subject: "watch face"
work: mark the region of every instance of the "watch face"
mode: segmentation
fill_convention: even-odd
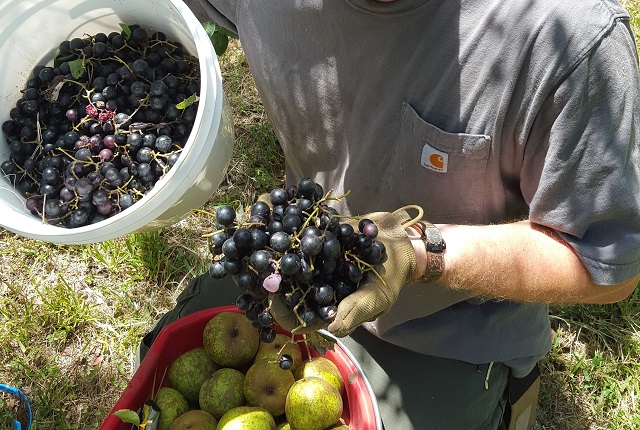
[[[435,253],[441,252],[447,247],[439,232],[436,227],[427,227],[425,234],[428,240],[427,247],[428,252],[437,252]]]

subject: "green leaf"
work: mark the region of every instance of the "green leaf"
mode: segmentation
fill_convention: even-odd
[[[127,39],[129,39],[132,33],[132,32],[128,25],[127,25],[123,23],[119,23],[119,25],[127,37]]]
[[[220,56],[225,52],[228,46],[229,41],[227,36],[222,34],[217,30],[210,38],[217,55]]]
[[[211,38],[212,38],[217,29],[217,24],[213,21],[209,21],[202,23],[202,25],[210,39]]]
[[[186,99],[176,105],[176,109],[177,108],[182,110],[185,109],[199,100],[199,97],[194,93]]]
[[[126,409],[122,409],[112,413],[123,421],[123,422],[133,424],[140,427],[140,419],[138,413],[134,411]]]
[[[83,59],[78,59],[71,61],[68,63],[70,68],[71,73],[74,79],[78,79],[79,78],[84,74],[85,70],[85,65]]]
[[[223,27],[218,26],[218,30],[220,34],[227,36],[234,39],[238,39],[238,35],[231,31]]]

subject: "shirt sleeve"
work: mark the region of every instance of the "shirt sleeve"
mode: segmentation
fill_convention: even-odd
[[[637,52],[633,36],[627,22],[621,19],[594,45],[547,97],[533,124],[525,153],[521,185],[524,197],[530,202],[530,221],[555,229],[575,250],[591,274],[594,282],[601,285],[610,285],[623,282],[640,273],[640,151],[639,147],[640,115],[640,88]]]
[[[189,7],[200,22],[214,21],[219,25],[236,34],[238,34],[236,24],[236,10],[237,0],[185,0],[185,4]]]

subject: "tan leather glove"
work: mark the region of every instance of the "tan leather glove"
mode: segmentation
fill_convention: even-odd
[[[416,257],[414,249],[403,224],[410,222],[411,218],[404,209],[393,213],[379,212],[365,215],[361,217],[370,219],[378,226],[378,236],[375,238],[386,246],[387,259],[376,269],[380,277],[368,272],[366,280],[361,283],[356,291],[343,299],[339,304],[337,314],[333,322],[328,325],[328,330],[337,337],[344,337],[353,331],[356,327],[365,322],[371,321],[388,312],[399,296],[401,289],[415,278],[416,273]],[[357,229],[358,220],[347,221]]]

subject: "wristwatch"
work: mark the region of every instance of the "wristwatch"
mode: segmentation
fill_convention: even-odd
[[[446,244],[439,231],[433,224],[425,221],[419,221],[412,226],[420,233],[420,237],[426,249],[427,261],[427,266],[424,274],[418,282],[425,283],[429,283],[437,281],[442,275],[445,267],[444,256],[444,252],[446,249]]]

